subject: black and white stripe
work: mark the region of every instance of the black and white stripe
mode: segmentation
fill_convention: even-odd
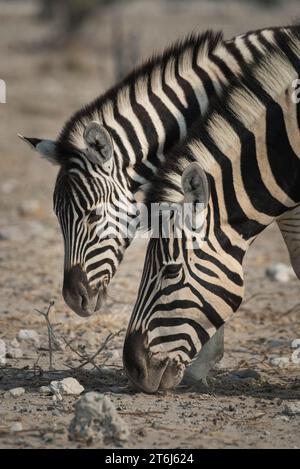
[[[300,104],[295,102],[293,85],[300,74],[300,27],[294,27],[285,32],[275,31],[276,46],[263,53],[249,71],[230,81],[223,97],[215,101],[206,119],[193,127],[184,145],[180,146],[149,188],[147,198],[148,205],[159,202],[183,204],[187,200],[198,202],[197,196],[205,202],[201,214],[205,221],[201,235],[193,234],[197,242],[190,248],[191,233],[184,228],[181,239],[157,237],[149,240],[142,279],[135,307],[129,325],[124,347],[124,362],[128,375],[137,386],[148,392],[175,386],[182,378],[184,369],[196,357],[202,347],[239,307],[243,297],[243,256],[252,242],[273,220],[278,220],[291,254],[296,272],[299,276],[299,240],[300,166]],[[208,183],[211,192],[204,190]]]
[[[174,145],[183,140],[192,124],[207,112],[209,105],[222,91],[235,76],[243,73],[247,64],[257,60],[264,53],[287,34],[288,29],[276,28],[246,34],[224,43],[220,33],[208,32],[199,36],[191,36],[167,50],[160,56],[155,57],[130,75],[121,83],[75,114],[66,124],[56,144],[56,160],[61,166],[54,193],[54,207],[63,231],[65,250],[65,275],[64,284],[65,298],[70,307],[80,314],[90,314],[99,307],[102,292],[109,283],[122,259],[125,250],[131,241],[131,237],[124,237],[118,222],[111,215],[119,203],[134,215],[134,194],[140,188],[146,186],[163,163],[167,160]],[[112,147],[112,156],[109,166],[94,161],[101,153],[101,149],[96,142],[91,145],[88,154],[85,130],[93,122],[98,123],[108,133]],[[100,232],[94,228],[96,219],[100,227],[106,227],[117,235],[108,237],[106,229]],[[101,214],[95,214],[95,210],[100,207]],[[94,305],[89,305],[93,297]]]

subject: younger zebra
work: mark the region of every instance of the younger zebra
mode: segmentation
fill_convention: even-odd
[[[197,356],[203,346],[239,307],[243,297],[244,287],[242,261],[251,242],[272,222],[283,216],[291,222],[284,222],[286,230],[292,224],[299,231],[299,218],[297,206],[300,202],[300,107],[295,89],[300,72],[300,27],[296,27],[280,45],[280,49],[275,48],[253,67],[251,73],[232,81],[224,97],[214,104],[209,115],[203,124],[199,123],[189,135],[187,141],[166,164],[148,191],[147,204],[161,202],[182,204],[189,202],[202,204],[202,210],[194,215],[194,222],[199,216],[203,223],[201,233],[189,230],[184,224],[181,238],[175,237],[172,229],[170,238],[163,237],[161,229],[158,237],[151,238],[148,245],[142,278],[135,307],[129,324],[124,346],[123,360],[126,371],[133,383],[143,391],[150,392],[175,387],[181,380],[185,369]],[[299,255],[293,266],[299,266]],[[175,214],[170,219],[175,226]]]
[[[220,33],[208,32],[199,36],[192,36],[170,48],[132,73],[122,82],[72,116],[65,126],[56,142],[32,138],[24,139],[46,158],[60,167],[54,190],[54,209],[59,221],[64,241],[64,271],[63,296],[68,306],[81,316],[88,316],[99,309],[106,288],[117,269],[131,240],[130,233],[124,233],[120,219],[116,218],[116,213],[125,212],[132,218],[135,212],[134,194],[137,189],[151,180],[172,147],[186,136],[187,130],[198,117],[205,115],[212,99],[224,89],[232,77],[242,72],[245,64],[257,60],[263,52],[287,34],[289,28],[276,28],[254,32],[224,43]]]

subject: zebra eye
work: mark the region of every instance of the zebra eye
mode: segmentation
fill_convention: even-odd
[[[182,269],[182,264],[178,264],[172,263],[174,264],[168,264],[165,266],[163,274],[164,278],[170,278],[168,279],[176,278],[181,271]]]
[[[89,223],[95,223],[101,220],[101,214],[98,209],[94,209],[96,210],[93,210],[89,213],[88,218]]]

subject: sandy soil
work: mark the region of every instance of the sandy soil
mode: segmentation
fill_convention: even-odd
[[[39,386],[67,376],[75,376],[87,391],[96,390],[109,396],[132,431],[127,447],[197,447],[300,447],[299,416],[287,416],[286,405],[300,401],[299,365],[293,364],[291,342],[300,337],[299,295],[300,285],[296,278],[285,284],[271,282],[265,275],[265,267],[274,262],[288,262],[287,253],[276,227],[272,227],[260,237],[248,253],[245,265],[246,275],[246,299],[239,312],[226,328],[225,339],[226,355],[219,367],[210,376],[208,390],[181,385],[176,391],[153,396],[134,392],[122,370],[121,354],[124,332],[112,340],[105,351],[96,357],[97,370],[92,370],[90,365],[76,370],[80,358],[68,348],[54,353],[54,369],[49,371],[46,322],[34,309],[45,310],[51,299],[56,302],[50,317],[58,335],[73,340],[72,347],[93,354],[110,332],[125,328],[133,306],[143,263],[145,243],[139,239],[133,244],[111,286],[106,310],[85,322],[76,316],[64,305],[61,295],[63,251],[60,232],[52,210],[52,192],[56,169],[41,161],[17,140],[16,133],[21,132],[28,136],[55,137],[65,119],[77,108],[113,83],[115,75],[110,52],[110,40],[114,16],[110,12],[94,18],[84,30],[79,40],[71,46],[49,51],[41,46],[51,32],[49,25],[40,23],[33,17],[36,7],[34,2],[11,2],[0,4],[1,23],[0,34],[1,76],[7,82],[7,104],[0,104],[0,286],[0,338],[8,344],[23,328],[35,330],[40,335],[42,347],[38,348],[22,346],[24,355],[21,359],[7,359],[6,365],[0,366],[0,447],[76,447],[80,444],[68,441],[68,427],[74,412],[75,396],[65,396],[61,405],[53,402],[52,397],[39,394]],[[288,1],[270,11],[242,2],[196,2],[179,2],[141,1],[124,8],[125,35],[135,28],[141,57],[191,29],[202,30],[208,26],[224,29],[227,36],[250,29],[288,22],[298,14],[298,1]],[[233,372],[249,367],[258,373],[255,378],[235,380]],[[289,357],[289,361],[284,368],[271,366],[270,357]],[[27,391],[19,398],[9,397],[7,390],[21,386]],[[13,434],[10,429],[13,422],[21,422],[24,430]],[[157,32],[153,35],[153,24]]]

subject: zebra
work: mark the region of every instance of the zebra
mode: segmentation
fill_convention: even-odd
[[[168,157],[169,151],[186,136],[187,131],[195,120],[206,113],[212,100],[221,93],[233,76],[243,72],[248,63],[256,60],[289,30],[275,28],[258,31],[240,36],[231,41],[224,42],[221,33],[209,31],[198,36],[192,35],[170,47],[162,54],[145,63],[116,86],[74,114],[66,123],[56,141],[20,136],[46,159],[59,166],[53,197],[54,207],[64,239],[64,267],[63,296],[67,305],[80,316],[88,317],[100,308],[107,288],[123,257],[125,251],[133,238],[134,232],[124,233],[119,219],[115,217],[116,208],[122,213],[126,211],[130,220],[136,215],[135,194],[139,188],[146,188],[154,175]]]
[[[195,206],[192,223],[200,217],[203,229],[196,231],[183,224],[181,237],[176,236],[174,229],[168,238],[163,236],[162,229],[149,239],[141,282],[126,334],[123,351],[123,364],[129,378],[140,390],[151,393],[161,389],[173,388],[181,382],[186,368],[196,360],[202,348],[231,317],[241,304],[244,291],[243,258],[254,239],[275,220],[279,220],[292,257],[292,264],[299,279],[300,147],[300,107],[298,95],[300,68],[300,26],[295,26],[280,43],[280,47],[270,50],[246,73],[231,81],[222,97],[215,101],[205,119],[197,123],[189,133],[186,141],[177,148],[173,158],[169,158],[148,189],[145,201],[150,208],[153,203],[178,204],[181,208],[188,201]],[[169,213],[171,227],[176,228],[175,213]],[[198,202],[202,210],[196,210]]]

